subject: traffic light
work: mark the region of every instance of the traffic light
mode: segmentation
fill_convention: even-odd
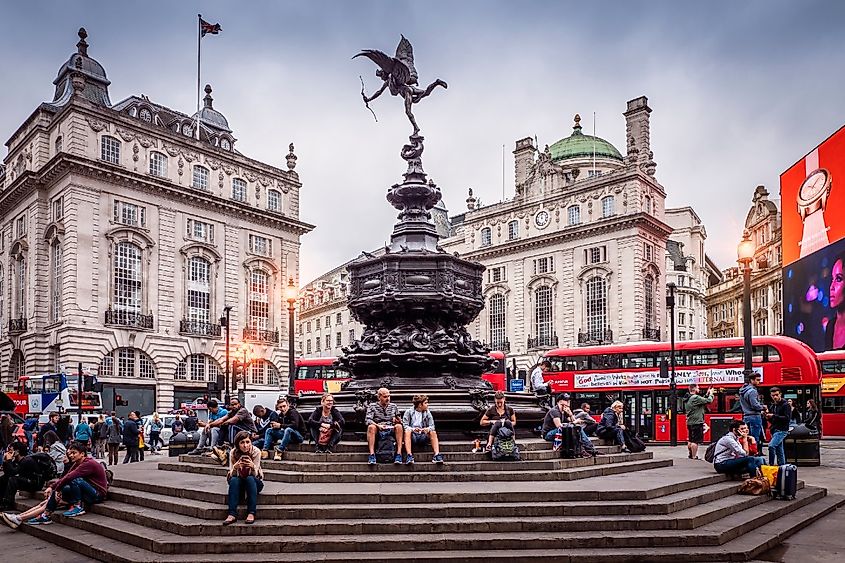
[[[128,400],[124,400],[120,394],[116,394],[118,395],[115,395],[115,406],[128,406],[129,404]]]

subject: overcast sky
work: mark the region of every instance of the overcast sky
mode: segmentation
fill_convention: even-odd
[[[212,83],[216,108],[226,115],[243,154],[284,168],[288,142],[295,142],[302,188],[301,219],[318,227],[302,239],[301,277],[303,282],[387,240],[396,214],[384,198],[386,188],[400,179],[404,168],[397,152],[410,130],[398,99],[385,96],[371,103],[379,123],[361,104],[359,75],[363,75],[369,94],[379,83],[370,60],[350,58],[360,49],[373,48],[392,54],[402,32],[412,41],[421,84],[440,78],[449,83],[414,110],[426,138],[425,169],[441,188],[450,212],[463,212],[468,186],[488,204],[502,199],[503,159],[506,198],[513,193],[512,150],[517,139],[536,135],[542,147],[570,134],[573,114],[581,113],[587,133],[596,112],[597,134],[624,151],[626,100],[645,94],[652,109],[651,134],[658,179],[668,194],[667,206],[693,206],[708,231],[707,251],[723,269],[735,262],[736,246],[755,185],[764,184],[777,199],[779,174],[844,123],[845,1],[590,2],[512,1],[179,1],[6,1],[0,13],[0,130],[6,140],[40,102],[52,98],[55,73],[74,50],[79,26],[88,28],[89,54],[107,68],[112,102],[140,92],[161,104],[192,114],[196,103],[196,13],[224,28],[222,34],[204,38],[202,83]]]

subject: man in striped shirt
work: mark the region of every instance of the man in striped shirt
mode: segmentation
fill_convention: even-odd
[[[377,392],[378,401],[370,404],[367,409],[365,423],[367,427],[367,439],[369,451],[368,463],[372,465],[376,463],[375,449],[377,440],[385,439],[392,434],[395,436],[396,446],[396,453],[394,459],[394,464],[402,464],[401,450],[403,438],[403,427],[397,406],[390,401],[390,391],[382,386]]]

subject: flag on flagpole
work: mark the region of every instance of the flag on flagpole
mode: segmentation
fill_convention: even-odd
[[[200,33],[203,38],[206,34],[210,34],[214,35],[218,34],[222,31],[222,27],[218,24],[212,24],[200,18]]]

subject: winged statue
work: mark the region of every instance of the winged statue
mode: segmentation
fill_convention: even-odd
[[[362,83],[362,96],[367,107],[370,102],[377,98],[388,88],[391,95],[400,96],[404,99],[405,111],[414,129],[414,135],[418,134],[420,129],[416,122],[412,110],[413,105],[429,95],[438,85],[447,88],[447,84],[443,80],[437,79],[424,89],[418,87],[418,75],[414,65],[413,46],[402,34],[394,58],[378,50],[363,50],[352,58],[363,56],[368,58],[378,65],[376,75],[385,82],[372,96],[367,96],[364,92]]]

